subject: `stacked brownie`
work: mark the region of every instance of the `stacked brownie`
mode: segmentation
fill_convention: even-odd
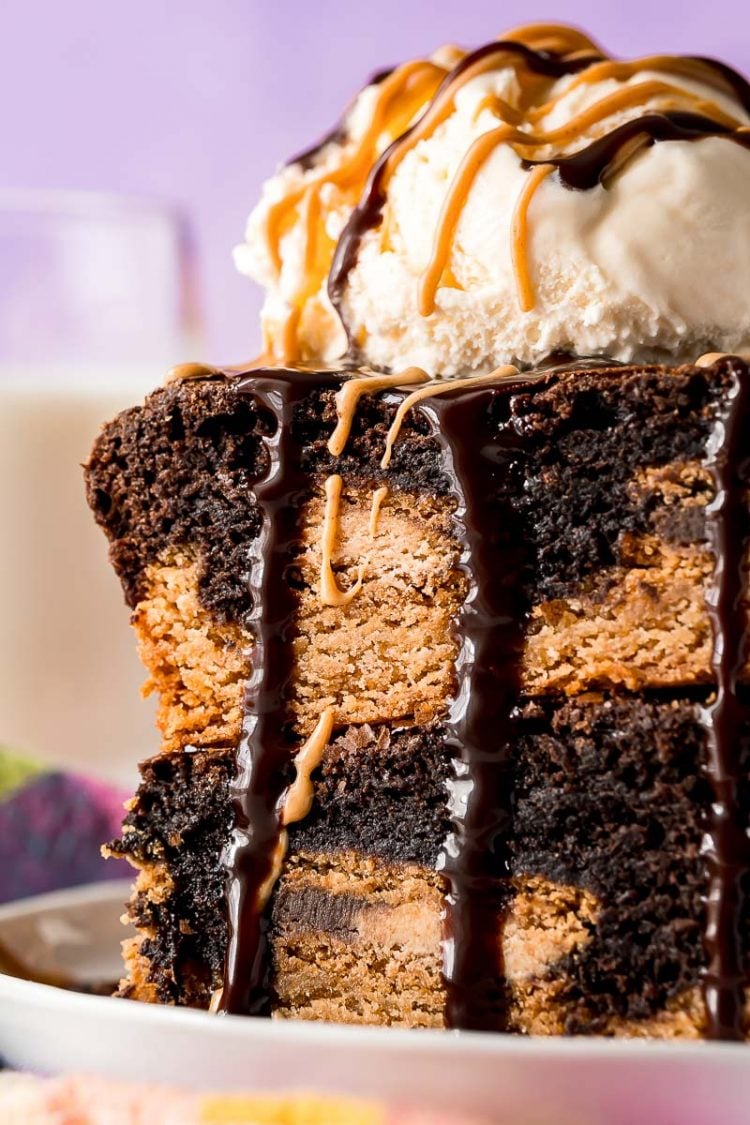
[[[158,693],[161,747],[147,763],[113,854],[127,857],[139,871],[128,912],[138,935],[127,943],[122,995],[144,1000],[277,1016],[410,1026],[460,1026],[526,1033],[736,1037],[744,1035],[744,981],[748,966],[748,735],[743,694],[745,608],[739,601],[747,519],[748,367],[729,356],[705,367],[567,365],[524,376],[501,373],[450,387],[439,381],[415,388],[358,371],[190,371],[104,427],[86,469],[89,499],[130,606],[150,689]],[[310,776],[312,796],[291,815],[290,795]],[[347,415],[340,388],[360,379],[355,407]]]

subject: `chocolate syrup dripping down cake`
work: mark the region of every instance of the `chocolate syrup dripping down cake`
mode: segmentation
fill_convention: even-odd
[[[543,23],[519,29],[470,54],[451,47],[376,76],[323,143],[283,170],[252,217],[237,261],[266,284],[265,358],[239,369],[184,365],[144,402],[104,427],[86,468],[89,503],[107,535],[159,710],[160,750],[147,761],[112,854],[126,856],[138,871],[128,912],[137,932],[126,944],[121,996],[241,1014],[541,1034],[746,1038],[750,934],[750,747],[746,588],[750,446],[750,369],[739,353],[750,338],[742,253],[749,243],[750,88],[727,67],[699,58],[610,59],[580,31]],[[685,184],[720,217],[651,264],[640,240],[682,221],[655,181]]]

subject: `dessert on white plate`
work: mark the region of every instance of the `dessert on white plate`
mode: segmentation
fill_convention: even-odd
[[[159,707],[161,740],[110,850],[138,868],[128,913],[138,932],[126,945],[121,997],[256,1016],[539,1034],[746,1038],[745,986],[750,950],[745,583],[750,367],[736,354],[750,336],[750,85],[723,64],[687,56],[613,60],[578,30],[533,24],[468,53],[452,50],[398,67],[367,87],[338,132],[271,180],[239,256],[269,287],[263,323],[267,354],[244,368],[180,367],[143,403],[105,425],[86,466],[89,502],[108,539]]]

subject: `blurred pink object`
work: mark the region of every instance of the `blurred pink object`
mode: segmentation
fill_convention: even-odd
[[[19,1125],[156,1125],[198,1125],[212,1122],[223,1125],[493,1125],[488,1121],[420,1111],[391,1109],[380,1103],[313,1095],[271,1096],[258,1095],[230,1096],[194,1094],[164,1087],[117,1083],[95,1077],[77,1076],[55,1079],[45,1079],[26,1074],[6,1072],[0,1076],[0,1119]],[[537,1117],[533,1125],[545,1125]]]

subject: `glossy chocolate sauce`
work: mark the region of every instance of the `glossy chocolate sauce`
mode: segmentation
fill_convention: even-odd
[[[502,501],[502,482],[523,457],[523,438],[510,427],[493,425],[493,401],[547,381],[539,374],[502,379],[497,387],[469,389],[424,401],[419,408],[430,420],[444,451],[444,460],[457,505],[453,519],[462,549],[460,564],[468,579],[469,593],[456,623],[459,645],[456,692],[447,719],[447,746],[453,756],[453,775],[449,785],[449,810],[453,827],[437,864],[447,881],[443,941],[443,973],[446,992],[446,1022],[449,1027],[478,1030],[504,1030],[507,1026],[507,997],[498,932],[509,894],[509,845],[513,822],[510,768],[520,691],[527,607],[523,589],[529,561],[528,546],[509,503]]]
[[[744,76],[725,63],[719,60],[702,56],[689,56],[687,57],[707,66],[717,74],[731,93],[742,106],[745,111],[750,115],[750,83]]]
[[[713,803],[706,816],[706,853],[709,875],[706,925],[704,938],[708,961],[703,987],[710,1039],[743,1039],[745,1033],[743,1012],[747,971],[742,933],[750,863],[747,812],[739,792],[748,763],[743,763],[740,740],[750,721],[750,707],[738,697],[738,680],[746,659],[746,620],[743,604],[746,589],[744,562],[748,540],[747,490],[750,483],[750,373],[744,364],[735,363],[733,385],[724,407],[720,411],[707,453],[706,463],[715,481],[715,498],[708,510],[707,535],[716,560],[713,584],[707,599],[714,640],[713,668],[716,687],[715,701],[702,709],[701,719],[706,731],[707,751],[706,772],[712,788]]]
[[[555,356],[555,368],[500,379],[497,386],[468,388],[423,401],[413,408],[425,416],[441,446],[456,505],[453,518],[470,591],[455,626],[459,643],[456,692],[446,721],[447,747],[454,760],[448,803],[452,826],[437,865],[446,879],[443,969],[448,1027],[482,1030],[506,1030],[508,1001],[498,931],[508,903],[513,802],[510,766],[516,728],[527,609],[528,547],[506,493],[507,477],[522,470],[525,440],[508,419],[511,395],[534,390],[567,368],[569,357]],[[229,935],[221,1011],[267,1016],[273,1003],[267,914],[258,892],[272,874],[282,834],[280,805],[289,782],[289,768],[298,746],[287,701],[293,670],[292,632],[297,600],[288,579],[301,537],[300,514],[311,483],[299,464],[301,450],[292,430],[293,409],[308,395],[340,384],[340,376],[326,372],[264,370],[236,379],[237,393],[253,395],[274,420],[267,474],[253,486],[264,524],[251,565],[253,670],[246,692],[244,723],[232,793],[235,823],[226,856]],[[745,622],[739,609],[745,589],[742,566],[748,535],[746,500],[750,463],[744,459],[750,425],[750,374],[739,360],[733,369],[733,384],[708,446],[706,463],[716,482],[716,499],[707,511],[707,533],[717,561],[709,609],[713,628],[716,699],[701,710],[708,750],[706,770],[715,801],[706,814],[706,854],[709,878],[705,940],[708,964],[703,983],[710,1038],[742,1039],[746,972],[741,937],[750,860],[745,803],[739,795],[742,771],[740,733],[750,722],[750,708],[738,697],[738,677],[745,658]],[[396,404],[407,391],[386,394]]]
[[[250,626],[254,641],[251,676],[246,688],[243,727],[237,754],[237,774],[231,788],[234,824],[226,857],[229,936],[220,1011],[237,1014],[269,1015],[272,1002],[267,918],[258,894],[273,872],[282,833],[279,804],[288,785],[290,764],[298,747],[288,709],[288,693],[294,666],[291,634],[297,601],[288,579],[300,543],[302,503],[310,488],[310,479],[300,468],[301,449],[292,429],[294,407],[306,397],[326,386],[338,386],[340,380],[333,375],[281,370],[259,370],[236,380],[236,393],[253,397],[275,422],[275,431],[265,444],[269,455],[268,473],[252,487],[264,522],[250,566],[250,586],[253,598]]]
[[[542,161],[522,161],[523,168],[530,169],[538,165],[553,165],[560,182],[566,187],[576,190],[590,190],[603,180],[625,146],[635,138],[644,137],[649,147],[655,143],[669,141],[694,141],[713,136],[721,136],[750,149],[750,134],[741,134],[702,115],[685,112],[669,112],[661,114],[653,113],[630,120],[574,154],[560,157],[550,157]]]

